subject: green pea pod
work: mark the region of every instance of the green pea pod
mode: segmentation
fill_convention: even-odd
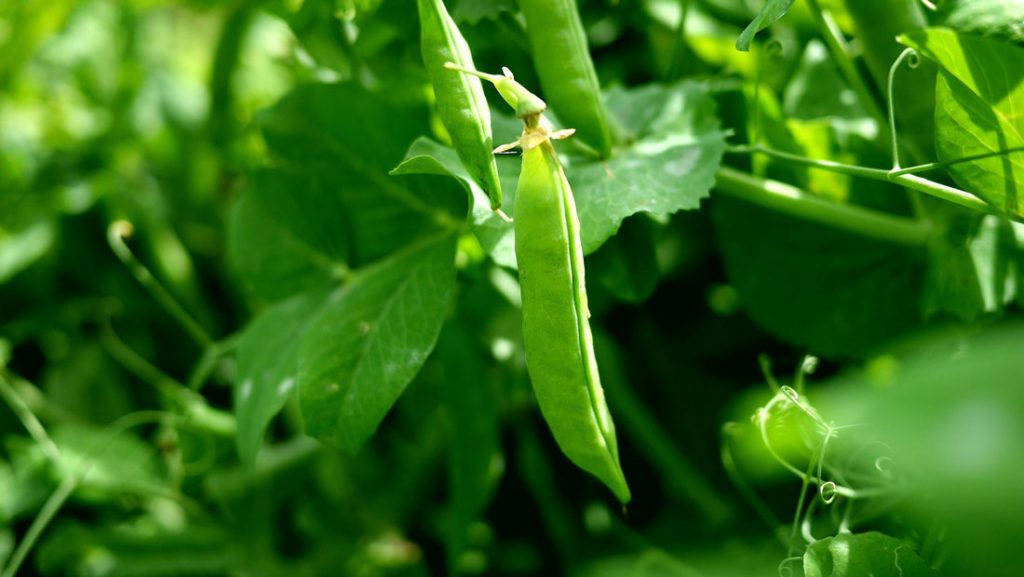
[[[483,188],[490,198],[491,208],[497,210],[502,204],[502,192],[496,164],[492,152],[493,143],[489,108],[480,80],[476,77],[453,73],[444,67],[449,61],[461,67],[473,69],[474,65],[469,47],[446,9],[442,0],[418,0],[421,31],[421,49],[423,60],[433,85],[442,122],[452,138],[455,149],[468,172]]]
[[[602,480],[624,504],[632,498],[620,465],[614,425],[606,404],[595,358],[584,279],[584,265],[578,218],[571,189],[550,140],[543,138],[532,147],[524,146],[521,174],[515,200],[515,244],[522,294],[523,327],[527,367],[541,411],[562,451],[578,466]]]
[[[534,61],[545,97],[560,120],[567,126],[575,127],[580,138],[598,152],[603,159],[611,154],[613,139],[607,111],[602,101],[599,82],[588,48],[585,34],[575,0],[519,0],[519,7],[525,18]]]

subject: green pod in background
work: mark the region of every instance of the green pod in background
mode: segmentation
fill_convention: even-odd
[[[594,352],[584,276],[584,265],[578,218],[571,189],[551,142],[541,136],[535,146],[524,148],[521,173],[515,201],[515,244],[522,294],[523,329],[527,367],[541,411],[562,451],[578,466],[603,481],[622,503],[628,503],[631,495],[620,465],[614,425],[606,404]]]
[[[421,54],[435,91],[440,118],[452,139],[454,147],[467,171],[486,192],[491,202],[491,208],[496,210],[501,206],[503,197],[495,159],[492,153],[493,143],[489,108],[480,79],[469,75],[454,73],[444,66],[450,62],[467,69],[474,69],[471,51],[456,25],[448,13],[442,0],[418,0],[421,34]]]
[[[602,101],[599,82],[589,51],[585,34],[575,0],[519,0],[519,6],[526,20],[527,32],[532,48],[534,64],[537,70],[545,98],[561,122],[566,126],[576,129],[578,137],[598,152],[603,159],[610,156],[613,144],[613,137],[608,113]]]

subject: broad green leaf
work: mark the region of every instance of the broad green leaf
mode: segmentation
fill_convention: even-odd
[[[332,296],[317,320],[307,330],[299,349],[299,385],[301,408],[309,434],[350,451],[357,451],[375,431],[384,417],[423,364],[435,343],[447,311],[454,284],[456,234],[447,233],[421,242],[358,272],[341,291]]]
[[[965,32],[1001,37],[1019,42],[1024,42],[1024,0],[945,0],[940,7],[939,15],[944,25]]]
[[[876,532],[854,534],[848,533],[819,540],[808,547],[803,557],[804,577],[938,577],[939,573],[929,567],[907,542]]]
[[[467,534],[471,526],[483,512],[492,496],[503,468],[500,439],[500,426],[497,404],[482,359],[486,352],[475,345],[461,322],[451,322],[445,328],[438,342],[437,351],[443,372],[441,386],[442,398],[450,418],[452,433],[452,454],[449,464],[449,499],[452,509],[454,526],[449,529],[447,542],[450,567],[455,568],[467,546]]]
[[[712,206],[716,235],[729,279],[739,293],[744,309],[762,327],[789,342],[824,356],[859,356],[918,325],[925,259],[925,251],[874,240],[789,217],[730,198],[719,197]]]
[[[419,137],[410,147],[401,163],[391,171],[391,175],[428,174],[454,177],[458,181],[472,198],[470,219],[472,230],[483,247],[497,264],[511,268],[516,268],[514,245],[513,226],[490,209],[490,202],[486,194],[466,171],[454,150],[426,137]],[[514,170],[501,170],[505,197],[503,210],[511,214],[514,206],[515,192],[515,184],[518,180],[518,174],[514,174]],[[510,163],[499,163],[500,168],[513,168]]]
[[[466,214],[466,197],[455,183],[434,177],[410,176],[399,179],[388,176],[388,171],[402,160],[407,144],[428,131],[426,120],[429,116],[425,106],[411,104],[387,93],[375,93],[351,84],[325,85],[312,84],[298,87],[262,116],[262,128],[272,155],[276,160],[318,181],[321,186],[339,195],[344,211],[330,215],[338,220],[337,226],[348,232],[351,267],[361,267],[425,237],[456,226]]]
[[[607,104],[627,134],[631,146],[618,150],[608,162],[570,160],[565,168],[576,199],[584,254],[592,253],[616,232],[624,219],[634,214],[645,212],[657,216],[666,216],[678,211],[698,209],[701,200],[708,196],[725,147],[725,135],[719,125],[714,103],[705,84],[685,82],[670,87],[648,86],[633,90],[614,89],[607,94]]]
[[[739,36],[736,42],[736,49],[742,51],[748,51],[751,43],[754,37],[758,32],[767,28],[783,17],[793,4],[794,0],[766,0],[760,11],[750,24],[745,28]]]
[[[264,170],[251,175],[249,187],[234,208],[229,229],[230,258],[239,276],[253,294],[270,301],[276,301],[309,289],[335,283],[346,274],[348,259],[348,238],[345,221],[341,219],[346,210],[339,195],[310,178],[285,170]]]
[[[940,161],[946,161],[1008,149],[1024,147],[1024,49],[992,39],[976,37],[940,28],[933,28],[901,36],[901,41],[941,66],[936,89],[936,146]],[[957,164],[949,167],[949,171],[960,186],[982,198],[1002,212],[1024,217],[1024,191],[1020,190],[1024,177],[1024,151],[1001,156]]]
[[[318,319],[320,310],[328,300],[330,292],[326,287],[320,290],[312,290],[276,304],[264,312],[246,328],[238,344],[237,363],[233,405],[237,420],[237,445],[242,461],[250,466],[254,464],[268,425],[295,391],[298,380],[298,357],[300,344],[309,327]]]

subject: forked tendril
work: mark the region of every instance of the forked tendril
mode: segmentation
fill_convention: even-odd
[[[920,65],[920,57],[914,48],[906,48],[894,62],[889,71],[887,91],[888,103],[889,122],[891,134],[893,157],[893,170],[897,171],[902,168],[900,160],[900,151],[896,123],[894,92],[894,82],[896,73],[905,60],[909,68],[914,69]]]

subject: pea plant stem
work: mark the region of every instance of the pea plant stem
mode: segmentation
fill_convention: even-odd
[[[755,176],[729,167],[721,167],[717,174],[717,188],[720,192],[779,212],[875,239],[913,247],[923,248],[927,245],[931,232],[931,226],[926,222],[887,214],[852,205],[836,203],[814,195],[788,184]]]
[[[129,270],[136,279],[167,312],[179,322],[193,340],[202,348],[208,348],[214,341],[199,324],[172,295],[134,255],[124,240],[132,235],[133,227],[128,221],[119,220],[112,223],[108,228],[107,236],[109,245],[114,253]]]
[[[889,182],[977,211],[990,214],[997,214],[997,210],[981,199],[971,193],[918,176],[912,173],[925,171],[941,166],[934,163],[907,168],[890,170],[850,165],[827,160],[816,159],[759,146],[733,148],[730,152],[739,153],[761,154],[796,164],[843,174],[875,180]],[[981,157],[1005,154],[1006,150],[988,155],[982,155]],[[947,166],[954,163],[945,163]]]
[[[48,457],[55,462],[59,459],[59,451],[56,445],[49,436],[42,424],[30,408],[27,403],[4,376],[0,373],[0,396],[2,396],[28,432]]]

